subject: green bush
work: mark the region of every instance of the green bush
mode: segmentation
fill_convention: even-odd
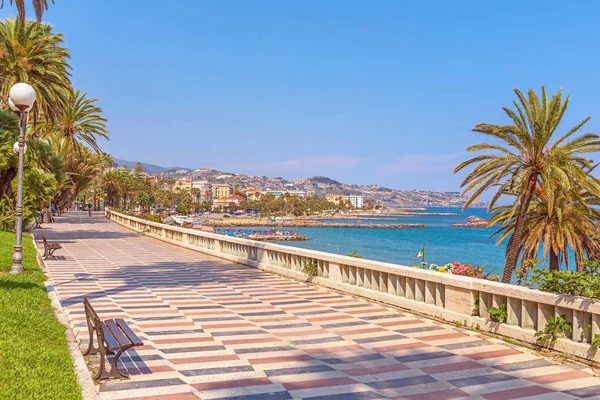
[[[536,332],[535,336],[538,337],[537,342],[542,345],[553,345],[556,341],[559,335],[563,335],[568,332],[572,332],[572,327],[570,323],[565,320],[565,315],[560,316],[552,315],[547,320],[545,329],[540,331]]]
[[[600,299],[600,275],[598,272],[598,262],[588,261],[584,263],[584,270],[580,271],[571,271],[567,270],[561,271],[534,270],[531,280],[532,284],[536,285],[539,290],[569,295]]]
[[[306,274],[312,277],[317,276],[319,275],[318,263],[315,259],[306,263],[305,264],[303,270]]]
[[[359,255],[357,250],[355,248],[354,251],[351,253],[346,255],[349,257],[358,258],[362,259],[363,257],[360,255]]]
[[[159,215],[149,214],[143,214],[138,217],[140,218],[151,222],[162,223],[162,220],[160,216]]]
[[[506,321],[508,316],[507,312],[507,308],[506,304],[500,304],[499,307],[492,307],[488,308],[487,312],[490,314],[490,319],[495,322],[502,323]]]

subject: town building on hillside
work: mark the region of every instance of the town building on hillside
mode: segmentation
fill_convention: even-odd
[[[332,203],[336,205],[339,205],[342,200],[344,200],[344,196],[340,195],[333,194],[329,194],[325,196],[327,201]]]
[[[212,195],[213,199],[220,199],[231,196],[231,189],[229,185],[225,184],[216,184],[212,185]]]
[[[262,193],[254,188],[252,187],[247,187],[245,190],[245,191],[247,198],[248,201],[255,201],[259,199]]]
[[[296,195],[300,197],[306,197],[306,192],[302,191],[298,191],[278,190],[268,190],[264,192],[266,193],[264,194],[271,194],[278,198],[279,197],[285,194],[294,195]]]
[[[192,180],[190,179],[177,179],[173,188],[174,191],[181,190],[187,190],[187,191],[191,190],[192,186]]]
[[[239,206],[240,202],[247,200],[242,196],[236,195],[232,195],[221,198],[220,198],[213,200],[213,209],[220,206],[221,207],[226,208],[232,203],[233,203]]]
[[[347,199],[351,204],[354,208],[362,208],[364,204],[364,200],[363,196],[355,195],[351,195],[347,196]]]
[[[201,192],[200,193],[198,197],[198,201],[202,202],[205,201],[209,201],[212,197],[211,186],[209,182],[205,181],[193,181],[192,184],[192,189],[197,189]]]

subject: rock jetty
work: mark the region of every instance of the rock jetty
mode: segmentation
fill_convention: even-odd
[[[202,221],[205,226],[221,227],[291,227],[289,228],[298,227],[333,228],[373,228],[382,229],[382,228],[391,229],[427,228],[427,225],[421,224],[378,224],[356,223],[349,223],[339,222],[341,223],[326,222],[315,220],[274,221],[262,219],[251,220],[247,219],[240,220],[236,219],[224,219],[214,220],[209,219]]]
[[[453,224],[452,226],[454,227],[467,228],[474,228],[487,227],[489,221],[485,219],[480,217],[474,216],[469,216],[466,222],[462,223]]]

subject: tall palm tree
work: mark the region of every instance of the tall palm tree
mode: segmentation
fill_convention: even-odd
[[[595,180],[588,180],[587,172],[591,167],[593,160],[583,156],[600,150],[600,136],[588,133],[572,138],[589,120],[589,116],[557,138],[555,134],[569,103],[569,97],[563,100],[561,88],[549,99],[545,90],[542,86],[542,97],[538,97],[534,90],[529,90],[526,97],[519,89],[514,89],[518,101],[513,101],[516,111],[502,107],[512,123],[508,125],[502,125],[479,123],[471,130],[495,138],[499,143],[481,143],[466,148],[470,152],[483,152],[459,164],[454,171],[456,173],[470,166],[474,166],[461,183],[465,193],[470,195],[464,207],[465,209],[485,191],[492,188],[497,190],[489,204],[490,211],[502,195],[515,195],[515,201],[509,212],[509,218],[515,218],[515,226],[506,248],[506,259],[502,282],[509,283],[518,260],[523,243],[527,214],[537,186],[540,185],[547,190],[549,208],[554,211],[555,199],[555,191],[549,189],[558,184],[567,194],[573,188],[582,188],[595,194],[600,193],[600,187]]]
[[[70,183],[61,188],[61,192],[56,199],[56,204],[59,209],[64,208],[77,197],[79,193],[89,188],[94,184],[96,179],[102,174],[106,165],[106,161],[102,154],[95,153],[88,148],[79,143],[68,145],[61,141],[56,140],[52,142],[56,152],[64,161],[64,172],[70,176]],[[79,147],[78,149],[73,149],[73,145]]]
[[[44,11],[48,11],[48,0],[31,0],[36,16],[36,21],[41,22]],[[26,12],[25,4],[25,0],[14,0],[14,3],[17,9],[18,17],[21,22],[25,22]],[[0,5],[0,10],[4,5],[4,0],[1,0]],[[9,0],[10,5],[13,6],[13,0]],[[52,4],[54,4],[54,0],[51,0]]]
[[[600,230],[600,211],[595,207],[600,203],[598,198],[588,193],[581,192],[576,196],[564,192],[558,187],[554,187],[554,207],[550,208],[548,195],[543,187],[538,186],[535,197],[531,202],[524,230],[524,237],[521,249],[522,253],[521,264],[527,259],[535,259],[540,254],[549,260],[549,269],[557,271],[561,262],[569,267],[569,248],[573,251],[577,270],[581,268],[583,262],[588,258],[593,258],[600,254],[600,243],[597,238]],[[491,223],[500,223],[501,227],[495,234],[500,234],[497,243],[499,243],[511,234],[515,228],[515,218],[510,216],[510,206],[495,208]]]
[[[59,118],[54,125],[45,124],[38,129],[43,137],[50,137],[64,141],[68,147],[78,142],[87,144],[91,148],[98,153],[102,153],[97,141],[98,138],[109,140],[109,133],[106,126],[107,119],[101,116],[102,109],[93,104],[98,100],[94,98],[87,98],[87,93],[82,93],[78,90],[70,90],[68,94],[68,101]]]
[[[63,46],[64,40],[62,33],[52,33],[52,26],[48,24],[29,21],[22,23],[15,19],[11,18],[0,21],[0,95],[3,99],[7,99],[10,88],[17,82],[25,82],[29,84],[36,90],[37,96],[32,113],[34,122],[43,117],[48,123],[53,123],[61,117],[61,112],[68,103],[68,96],[71,86],[68,60],[70,56],[69,51]]]

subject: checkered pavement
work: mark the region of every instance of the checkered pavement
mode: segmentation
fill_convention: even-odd
[[[102,382],[100,394],[101,399],[122,399],[189,400],[193,399],[268,400],[302,399],[323,400],[409,399],[444,399],[467,398],[494,400],[523,398],[538,399],[600,399],[600,378],[594,377],[589,369],[569,363],[558,364],[531,351],[490,337],[417,316],[407,312],[271,274],[185,249],[134,233],[97,215],[90,218],[86,214],[73,212],[36,232],[37,240],[43,235],[64,245],[57,253],[66,259],[46,261],[49,277],[77,337],[82,340],[82,349],[88,338],[82,299],[88,297],[101,318],[124,318],[143,340],[144,346],[129,350],[121,359],[121,367],[131,375],[131,379]]]

